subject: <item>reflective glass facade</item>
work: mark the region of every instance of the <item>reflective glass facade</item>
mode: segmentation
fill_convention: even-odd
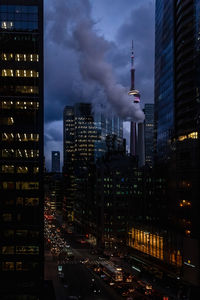
[[[174,126],[174,18],[173,20],[174,12],[173,8],[174,4],[174,0],[169,0],[167,1],[156,1],[156,19],[155,23],[156,29],[155,52],[155,109],[156,143],[156,153],[158,158],[167,159],[170,150],[169,147],[169,143]]]
[[[200,260],[199,252],[200,246],[199,202],[200,194],[199,184],[200,170],[200,145],[199,141],[200,133],[200,99],[199,95],[200,87],[200,0],[183,0],[179,1],[157,0],[156,5],[156,38],[155,71],[155,120],[157,132],[157,139],[156,143],[157,157],[160,158],[160,167],[164,166],[163,173],[167,184],[166,192],[166,204],[169,209],[167,216],[168,220],[167,230],[169,235],[169,228],[172,228],[174,239],[178,241],[179,234],[181,238],[181,247],[179,247],[182,258],[181,276],[190,284],[194,286],[200,286],[200,274],[199,270]],[[163,164],[170,155],[170,158],[165,165]],[[190,263],[196,268],[191,269]],[[160,198],[163,198],[160,192]],[[167,95],[164,99],[163,95]]]
[[[6,29],[13,30],[23,30],[28,31],[37,30],[38,28],[38,6],[34,5],[26,6],[28,5],[2,5],[0,6],[0,10],[1,30],[8,30]]]
[[[43,257],[44,253],[43,248],[43,2],[39,0],[0,0],[0,7],[0,200],[0,273],[1,281],[0,300],[34,300],[43,299],[42,291],[43,285]]]

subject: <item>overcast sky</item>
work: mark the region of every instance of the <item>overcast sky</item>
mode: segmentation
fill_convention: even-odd
[[[109,109],[119,113],[124,117],[130,110],[127,104],[127,100],[123,93],[130,88],[130,55],[131,41],[134,40],[135,66],[136,71],[135,80],[135,86],[141,93],[141,103],[153,103],[154,77],[153,69],[154,65],[154,0],[45,0],[45,155],[47,168],[50,170],[51,151],[60,150],[62,159],[62,138],[63,130],[62,117],[64,106],[71,105],[77,102],[105,103],[109,104]],[[140,111],[132,111],[132,116],[136,119],[142,117]]]

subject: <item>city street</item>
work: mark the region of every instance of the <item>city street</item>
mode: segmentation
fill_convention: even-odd
[[[90,270],[83,264],[78,260],[70,261],[64,265],[62,265],[63,267],[64,278],[58,278],[58,266],[57,261],[47,249],[45,252],[45,280],[52,280],[55,290],[57,300],[63,300],[70,299],[69,296],[81,297],[77,299],[91,300],[95,298],[101,300],[120,300],[123,298],[116,294],[114,290],[108,287],[96,274],[92,274]]]
[[[77,233],[72,228],[69,230],[62,227],[63,221],[53,213],[49,211],[50,214],[46,215],[45,225],[46,245],[48,249],[46,252],[46,279],[53,280],[57,300],[70,299],[100,299],[104,300],[115,299],[163,299],[164,295],[168,299],[176,299],[176,293],[172,292],[171,288],[160,285],[157,280],[152,280],[148,277],[146,277],[133,268],[130,262],[126,261],[122,258],[118,257],[110,257],[105,259],[103,254],[95,254],[92,246],[87,241],[84,236]],[[95,271],[95,266],[100,266],[102,261],[106,261],[111,265],[121,266],[123,273],[123,284],[114,283],[108,276],[102,275],[102,267],[100,273]],[[134,292],[128,292],[125,282],[126,274],[129,274],[133,276],[134,280],[131,285]],[[153,290],[151,294],[145,289],[145,285],[153,286]]]

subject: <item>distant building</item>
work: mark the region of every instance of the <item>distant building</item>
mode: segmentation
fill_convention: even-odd
[[[145,150],[145,164],[149,165],[151,167],[153,166],[154,156],[154,104],[152,104],[148,103],[150,104],[145,104],[144,111],[145,115],[144,126],[144,132]]]
[[[106,137],[111,136],[109,137],[115,136],[115,145],[116,149],[122,149],[124,141],[123,140],[123,124],[122,120],[118,117],[112,114],[108,117],[101,113],[96,113],[92,111],[92,105],[89,103],[78,103],[73,106],[66,106],[64,110],[63,119],[63,136],[64,140],[63,145],[64,165],[64,169],[68,169],[69,165],[73,162],[81,161],[84,162],[95,161],[106,153],[107,149],[106,141]]]
[[[52,151],[52,172],[54,172],[59,173],[60,171],[60,152],[58,151]]]
[[[48,202],[51,209],[53,211],[61,213],[62,212],[63,200],[63,178],[62,173],[54,172],[50,173],[45,173],[44,177],[44,181],[45,195],[48,196]]]
[[[64,198],[64,213],[67,218],[73,220],[74,218],[74,209],[75,193],[77,189],[77,184],[78,178],[82,177],[88,165],[95,162],[100,158],[104,156],[108,149],[108,147],[114,147],[115,151],[122,150],[124,146],[123,133],[123,124],[120,118],[111,114],[111,116],[107,117],[101,112],[93,112],[91,103],[77,103],[73,106],[66,106],[64,110],[63,119],[63,147],[64,165],[63,172],[64,170],[65,186],[64,190],[66,194]]]

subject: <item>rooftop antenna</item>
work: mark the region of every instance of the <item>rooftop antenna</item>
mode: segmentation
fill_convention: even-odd
[[[133,39],[132,41],[131,56],[131,87],[130,89],[131,91],[134,90],[134,75],[135,71],[134,66],[134,54]]]

